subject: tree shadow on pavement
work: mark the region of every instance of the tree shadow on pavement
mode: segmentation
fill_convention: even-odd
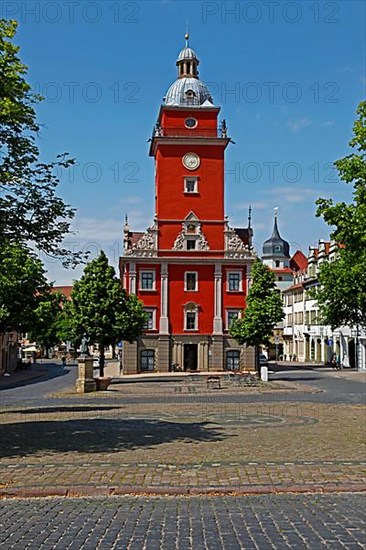
[[[209,422],[182,423],[148,419],[88,419],[87,420],[47,421],[16,423],[0,425],[0,438],[1,442],[0,457],[5,458],[27,456],[41,452],[54,453],[74,452],[82,454],[97,453],[116,453],[145,447],[150,448],[161,444],[179,442],[187,443],[204,442],[218,442],[229,436]]]

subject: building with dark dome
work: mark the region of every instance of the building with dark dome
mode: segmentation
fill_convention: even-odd
[[[272,269],[282,269],[289,268],[290,256],[290,246],[288,242],[282,238],[279,232],[277,220],[278,216],[278,209],[275,207],[274,225],[271,237],[264,242],[262,256],[263,263]]]

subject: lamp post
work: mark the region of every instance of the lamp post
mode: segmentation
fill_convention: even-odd
[[[5,371],[3,375],[7,377],[11,376],[10,371],[9,373],[10,359],[10,352],[12,341],[13,334],[11,332],[7,332],[6,335],[6,356]]]
[[[355,344],[355,369],[358,370],[363,370],[362,364],[360,364],[359,359],[359,325],[357,324],[355,328],[352,331],[352,336],[354,336]]]

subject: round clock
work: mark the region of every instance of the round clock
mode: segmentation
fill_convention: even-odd
[[[198,168],[200,164],[200,160],[199,156],[195,153],[189,153],[185,154],[182,160],[183,165],[188,169],[190,170],[194,170]]]

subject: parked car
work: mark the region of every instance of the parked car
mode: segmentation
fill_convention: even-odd
[[[263,354],[259,354],[259,366],[268,366],[268,361],[267,357]]]

